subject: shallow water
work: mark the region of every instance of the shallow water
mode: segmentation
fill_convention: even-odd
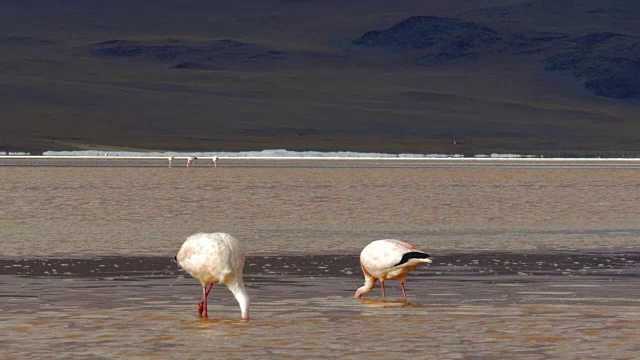
[[[441,254],[430,268],[417,271],[407,280],[409,303],[403,304],[398,283],[388,283],[388,302],[382,302],[379,286],[361,301],[352,298],[354,290],[361,285],[357,256],[331,256],[249,257],[246,278],[252,302],[251,321],[239,321],[239,308],[228,291],[218,285],[210,295],[210,320],[197,319],[196,309],[201,287],[178,269],[174,262],[164,257],[111,257],[95,259],[0,260],[6,275],[2,276],[3,347],[7,358],[40,356],[73,357],[207,357],[241,358],[246,356],[304,358],[373,356],[391,358],[404,354],[421,354],[449,358],[483,357],[500,358],[516,357],[533,359],[569,357],[631,358],[638,350],[638,331],[640,327],[640,301],[637,296],[640,253],[599,253],[511,254],[507,253]]]
[[[91,255],[174,255],[184,239],[192,233],[226,231],[245,241],[250,254],[276,254],[358,253],[370,240],[389,237],[407,239],[428,250],[531,250],[636,248],[640,234],[640,168],[610,165],[590,168],[532,166],[526,167],[501,165],[441,167],[447,164],[437,163],[437,167],[402,168],[356,167],[231,167],[160,168],[130,167],[0,167],[3,215],[0,219],[0,236],[3,240],[1,257]]]
[[[633,358],[640,350],[640,235],[640,172],[626,166],[587,167],[561,166],[424,166],[420,167],[244,166],[212,168],[108,167],[63,166],[0,166],[3,215],[0,221],[0,320],[0,358],[133,358],[329,358],[396,358],[404,356],[444,358]],[[210,295],[209,320],[198,319],[196,308],[201,292],[199,284],[178,268],[172,259],[185,236],[198,231],[227,231],[247,244],[246,284],[252,302],[250,322],[241,321],[237,303],[223,286],[216,286]],[[379,285],[361,301],[353,299],[353,293],[362,283],[357,254],[370,240],[388,237],[407,239],[432,254],[435,263],[412,273],[407,280],[408,305],[403,303],[397,282],[387,283],[388,302],[382,302]]]

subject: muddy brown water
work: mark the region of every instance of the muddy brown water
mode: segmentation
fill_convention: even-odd
[[[640,350],[640,221],[640,170],[627,166],[435,166],[407,167],[296,165],[176,168],[153,166],[81,166],[66,164],[0,167],[2,205],[0,267],[1,358],[363,358],[551,358],[633,358]],[[201,292],[199,284],[178,268],[172,258],[186,236],[198,231],[232,233],[246,244],[248,255],[244,276],[251,299],[251,321],[241,321],[238,305],[225,287],[216,285],[210,296],[209,320],[198,319],[196,308]],[[361,301],[353,299],[354,290],[363,284],[357,254],[371,240],[389,237],[407,239],[431,254],[435,263],[412,272],[407,281],[408,304],[403,303],[398,283],[388,283],[388,301],[384,302],[378,286]]]

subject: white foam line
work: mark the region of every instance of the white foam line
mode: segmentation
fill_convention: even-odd
[[[168,160],[169,156],[97,156],[75,155],[0,155],[0,159],[68,159],[87,159],[96,160],[100,159],[113,160],[119,159],[126,160],[137,160],[142,159],[151,160],[155,159],[160,160]],[[179,159],[187,159],[191,156],[174,156],[174,160]],[[198,159],[211,159],[214,157],[200,157]]]
[[[494,158],[484,157],[377,157],[361,157],[351,156],[347,157],[333,156],[242,156],[219,156],[218,160],[309,160],[318,161],[316,160],[365,161],[458,161],[462,162],[466,161],[493,162],[640,162],[640,158],[541,158],[519,157],[498,157]],[[116,156],[112,155],[104,156],[70,155],[0,155],[0,159],[57,159],[116,160],[167,160],[169,156]],[[174,156],[174,160],[183,159],[187,159],[191,156]],[[198,155],[198,159],[213,159],[213,156],[206,157]]]

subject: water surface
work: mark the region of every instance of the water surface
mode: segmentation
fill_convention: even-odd
[[[633,358],[640,350],[639,274],[640,250],[640,174],[638,168],[626,165],[585,166],[465,165],[411,166],[345,165],[339,162],[321,165],[212,166],[166,168],[160,164],[133,163],[126,166],[29,165],[0,167],[0,195],[4,215],[0,219],[0,289],[1,350],[2,358],[213,358],[364,358],[432,357],[437,358]],[[179,269],[172,259],[185,237],[199,231],[226,231],[244,241],[247,247],[246,282],[252,302],[250,322],[241,321],[239,307],[228,290],[218,285],[211,294],[208,320],[197,319],[196,307],[201,291],[198,283]],[[382,302],[379,285],[361,301],[353,299],[354,290],[363,284],[357,254],[369,241],[389,237],[407,239],[433,255],[434,265],[416,271],[407,279],[408,304],[402,303],[398,283],[388,283],[388,302]]]

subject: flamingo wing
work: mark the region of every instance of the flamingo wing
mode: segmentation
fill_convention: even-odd
[[[403,241],[391,239],[384,239],[375,241],[369,244],[361,253],[361,261],[363,265],[369,269],[388,269],[402,264],[408,261],[412,255],[405,256],[405,254],[418,252],[414,246]]]

